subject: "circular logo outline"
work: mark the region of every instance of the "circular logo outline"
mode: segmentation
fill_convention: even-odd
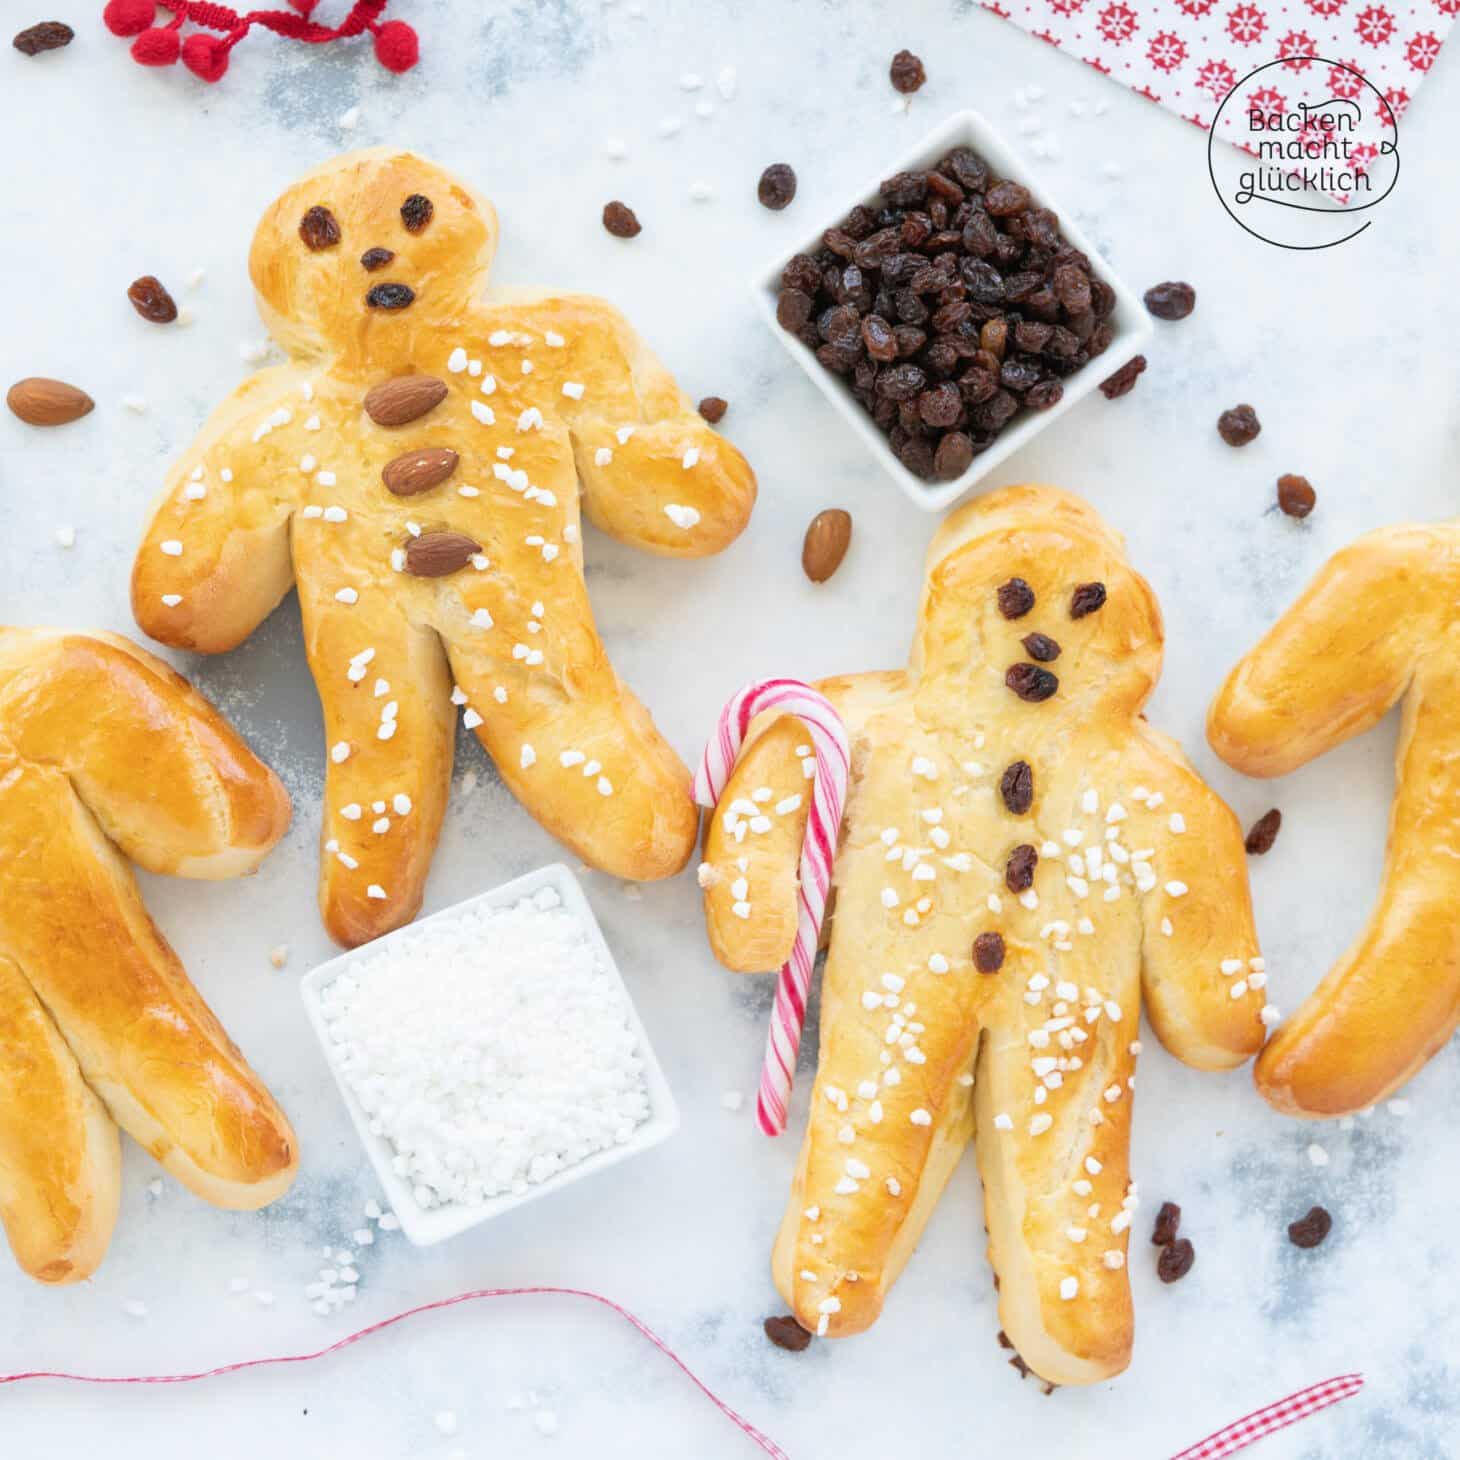
[[[1227,201],[1217,180],[1213,155],[1213,144],[1218,141],[1217,127],[1225,108],[1239,89],[1266,70],[1298,60],[1311,60],[1351,74],[1378,99],[1379,105],[1388,111],[1393,140],[1386,145],[1394,159],[1394,173],[1389,185],[1379,197],[1349,209],[1322,208],[1276,199],[1263,199],[1291,209],[1329,214],[1364,212],[1386,200],[1397,185],[1401,164],[1398,146],[1399,131],[1397,114],[1371,81],[1353,66],[1316,55],[1282,57],[1265,63],[1238,80],[1221,100],[1208,128],[1208,173],[1214,192],[1226,213],[1245,233],[1269,245],[1296,251],[1317,251],[1338,246],[1357,237],[1371,226],[1373,220],[1366,219],[1350,233],[1324,243],[1308,244],[1287,243],[1265,236],[1239,218]]]

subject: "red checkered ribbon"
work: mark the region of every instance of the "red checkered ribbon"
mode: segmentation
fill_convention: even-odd
[[[410,1318],[481,1299],[545,1295],[584,1298],[608,1308],[628,1322],[672,1362],[738,1429],[772,1460],[790,1460],[777,1444],[713,1392],[653,1330],[633,1313],[607,1297],[588,1290],[551,1286],[520,1287],[476,1290],[417,1306],[377,1322],[316,1351],[239,1361],[203,1371],[166,1375],[136,1376],[92,1376],[60,1371],[32,1371],[0,1376],[0,1386],[41,1379],[59,1380],[100,1385],[159,1385],[194,1382],[262,1366],[303,1363],[329,1356]]]
[[[1260,1409],[1224,1427],[1174,1456],[1171,1460],[1219,1460],[1245,1449],[1259,1440],[1358,1393],[1365,1383],[1362,1374],[1347,1374],[1322,1381]]]

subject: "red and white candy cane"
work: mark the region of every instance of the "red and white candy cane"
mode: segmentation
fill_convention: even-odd
[[[725,790],[750,723],[760,715],[774,711],[801,719],[809,731],[815,755],[815,776],[800,863],[797,931],[791,955],[781,969],[757,1098],[757,1121],[763,1133],[773,1136],[784,1132],[794,1071],[806,1015],[807,1000],[828,896],[847,787],[850,753],[845,725],[827,698],[799,680],[781,678],[751,683],[736,694],[722,711],[715,735],[708,743],[693,785],[697,802],[713,810]]]

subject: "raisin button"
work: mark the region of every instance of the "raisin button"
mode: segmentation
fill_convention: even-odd
[[[1254,408],[1249,404],[1242,403],[1221,413],[1218,422],[1218,431],[1222,438],[1229,446],[1240,447],[1247,445],[1260,434],[1261,426]]]
[[[1028,762],[1020,760],[1008,766],[1001,777],[1000,793],[1006,809],[1013,815],[1025,815],[1032,807],[1033,789],[1033,771]]]
[[[415,293],[408,285],[397,283],[385,283],[376,285],[369,290],[366,297],[367,304],[374,308],[389,310],[398,310],[406,308],[414,301]]]
[[[1005,680],[1007,686],[1023,701],[1037,703],[1047,700],[1057,692],[1059,683],[1057,676],[1036,664],[1021,662],[1013,665],[1006,671]]]
[[[977,935],[973,945],[973,960],[978,971],[984,974],[997,973],[1003,965],[1005,958],[1005,942],[998,932],[985,932]]]
[[[1041,663],[1052,662],[1058,658],[1061,652],[1061,647],[1058,642],[1041,633],[1034,632],[1025,636],[1021,642],[1030,658]]]
[[[1013,849],[1006,862],[1005,875],[1006,886],[1011,893],[1020,894],[1030,889],[1033,885],[1034,873],[1038,860],[1038,853],[1032,845],[1022,844]]]

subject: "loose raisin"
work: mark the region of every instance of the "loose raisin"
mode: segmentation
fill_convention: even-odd
[[[1019,760],[1008,766],[1001,777],[1000,794],[1006,808],[1012,815],[1024,815],[1031,809],[1033,797],[1033,770],[1027,761]]]
[[[1005,941],[1000,933],[987,930],[976,937],[973,944],[973,960],[977,971],[983,974],[996,973],[1002,968],[1006,954]]]
[[[313,253],[336,247],[341,242],[341,230],[332,212],[324,205],[314,205],[309,208],[302,217],[298,230],[300,238]]]
[[[1070,615],[1072,619],[1080,619],[1097,611],[1104,606],[1107,598],[1107,590],[1102,582],[1090,582],[1077,586],[1072,594],[1070,606]]]
[[[1157,1213],[1153,1229],[1152,1244],[1165,1247],[1177,1239],[1181,1220],[1181,1207],[1177,1204],[1166,1200]]]
[[[728,409],[728,403],[722,398],[715,396],[707,396],[699,402],[698,411],[702,418],[711,424],[716,424],[723,419]]]
[[[1188,1274],[1194,1264],[1195,1256],[1193,1247],[1189,1239],[1179,1238],[1163,1248],[1157,1265],[1157,1275],[1163,1283],[1174,1283]]]
[[[1022,700],[1032,703],[1038,703],[1049,699],[1057,692],[1059,683],[1057,676],[1050,671],[1032,663],[1020,662],[1009,667],[1005,676],[1006,686]]]
[[[767,1338],[777,1347],[788,1351],[797,1352],[803,1351],[811,1344],[812,1336],[791,1314],[766,1318],[763,1328]]]
[[[1100,388],[1106,398],[1112,400],[1128,394],[1134,387],[1139,376],[1147,367],[1145,355],[1136,355],[1129,361],[1101,383]]]
[[[1277,479],[1277,495],[1279,506],[1286,515],[1298,519],[1307,518],[1316,504],[1316,492],[1306,477],[1296,474],[1284,474]]]
[[[361,256],[360,263],[367,272],[373,272],[390,263],[395,257],[394,252],[384,248],[376,247],[368,250]]]
[[[780,211],[787,207],[795,197],[797,188],[796,174],[789,164],[778,163],[768,166],[762,173],[758,183],[757,194],[760,203],[769,210]]]
[[[893,57],[890,68],[890,80],[895,90],[902,94],[910,94],[916,92],[926,83],[926,73],[924,65],[920,58],[904,48]]]
[[[1324,1207],[1314,1205],[1305,1216],[1289,1224],[1287,1231],[1291,1244],[1304,1249],[1311,1249],[1321,1244],[1330,1233],[1332,1226],[1332,1216]]]
[[[1033,884],[1035,870],[1038,860],[1037,850],[1031,844],[1021,844],[1012,850],[1006,862],[1005,873],[1005,884],[1009,891],[1017,895],[1030,889]]]
[[[1218,422],[1218,432],[1228,446],[1239,447],[1247,445],[1260,434],[1261,426],[1255,411],[1251,405],[1242,403],[1221,413]]]
[[[1061,652],[1061,646],[1053,639],[1041,633],[1035,632],[1027,635],[1021,640],[1022,644],[1030,658],[1038,662],[1045,663],[1052,662],[1058,658]]]
[[[1146,308],[1154,317],[1167,321],[1179,321],[1189,316],[1194,310],[1196,295],[1194,288],[1185,282],[1169,281],[1152,286],[1143,295]]]
[[[1279,833],[1282,822],[1282,812],[1276,808],[1272,808],[1262,815],[1247,833],[1244,844],[1246,852],[1250,855],[1263,855],[1270,851]]]
[[[1001,584],[997,591],[997,601],[999,610],[1003,618],[1013,620],[1024,616],[1035,607],[1036,596],[1031,586],[1022,578],[1014,577]]]
[[[400,211],[403,223],[409,233],[420,234],[431,222],[434,216],[434,206],[430,199],[421,194],[417,193],[407,197],[401,207]]]
[[[633,210],[621,201],[615,200],[605,205],[602,216],[603,227],[613,236],[624,239],[636,237],[642,230],[642,226]]]
[[[39,23],[21,31],[13,39],[13,47],[28,57],[67,46],[74,39],[74,30],[63,22],[51,21]]]
[[[397,283],[384,283],[373,286],[366,295],[366,302],[370,307],[392,311],[403,309],[409,306],[415,300],[415,293],[408,285]]]
[[[135,310],[143,319],[157,323],[167,323],[177,319],[178,309],[171,295],[156,277],[148,275],[136,279],[128,288],[127,295]]]

